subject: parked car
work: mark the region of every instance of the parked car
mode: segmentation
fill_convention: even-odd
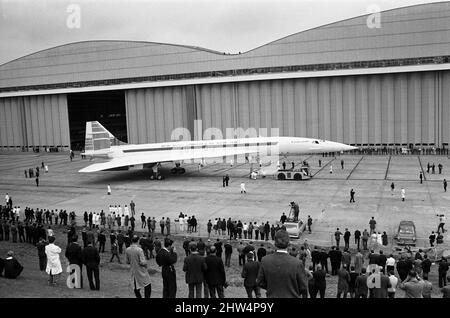
[[[394,237],[394,239],[397,243],[399,245],[410,245],[415,246],[416,244],[416,229],[415,225],[413,221],[401,221],[398,227],[397,233]]]
[[[300,220],[295,222],[290,220],[288,220],[283,224],[286,228],[286,230],[288,233],[290,237],[299,239],[305,229],[305,225],[307,225]]]

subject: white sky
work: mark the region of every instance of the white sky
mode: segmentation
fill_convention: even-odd
[[[91,40],[137,40],[192,45],[230,53],[243,52],[288,35],[325,24],[369,13],[368,8],[372,5],[377,5],[382,10],[438,1],[416,0],[146,0],[0,0],[0,64],[40,50],[73,42]],[[81,21],[80,28],[67,28],[67,20],[70,14],[67,10],[70,4],[79,4]]]

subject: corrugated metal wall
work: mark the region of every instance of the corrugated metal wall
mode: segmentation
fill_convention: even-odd
[[[172,131],[176,128],[181,127],[187,127],[188,122],[193,122],[193,118],[188,121],[188,114],[186,102],[186,87],[168,87],[166,88],[154,88],[130,90],[126,91],[126,110],[128,139],[129,143],[146,143],[170,141]]]
[[[126,91],[126,102],[128,139],[130,143],[144,143],[169,141],[174,128],[186,127],[194,137],[194,119],[201,119],[203,130],[212,127],[218,127],[226,138],[226,128],[269,128],[279,128],[280,135],[312,137],[359,145],[380,144],[433,144],[439,146],[450,141],[450,71],[430,72],[338,77],[245,82],[130,90]],[[0,99],[0,147],[7,148],[42,146],[60,146],[69,147],[70,143],[66,94],[6,98]]]
[[[443,72],[429,72],[318,78],[214,84],[183,87],[155,88],[131,90],[126,93],[129,142],[135,143],[170,141],[172,129],[179,127],[187,127],[192,133],[193,119],[201,119],[203,128],[216,127],[222,130],[225,138],[226,128],[279,128],[280,135],[321,138],[351,144],[365,145],[390,144],[433,144],[439,146],[450,141],[450,71]]]
[[[69,147],[70,143],[69,130],[69,126],[66,95],[59,95],[28,96],[22,97],[4,98],[0,99],[0,147],[10,149],[38,146],[46,146]]]

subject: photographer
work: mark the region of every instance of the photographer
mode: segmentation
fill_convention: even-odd
[[[294,222],[298,221],[299,213],[299,206],[298,204],[294,202],[290,202],[290,207],[291,207],[289,215],[289,219],[291,215],[292,214],[294,218],[293,220]]]
[[[403,282],[399,284],[399,288],[405,291],[405,298],[423,298],[422,294],[424,286],[424,282],[423,281],[417,274],[414,270],[410,270],[408,274],[408,276]]]

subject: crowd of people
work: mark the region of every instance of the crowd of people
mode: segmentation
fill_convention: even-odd
[[[24,177],[27,178],[35,178],[35,182],[37,187],[39,186],[40,175],[41,169],[46,173],[50,172],[49,171],[48,165],[43,162],[41,162],[41,165],[34,168],[32,168],[24,169]]]
[[[404,289],[406,297],[429,297],[432,285],[428,278],[432,266],[427,254],[420,250],[414,255],[403,254],[398,260],[392,255],[385,255],[382,250],[376,253],[373,244],[364,244],[366,235],[377,237],[376,222],[373,217],[369,222],[370,232],[355,233],[356,253],[352,253],[349,247],[350,231],[336,234],[336,245],[329,249],[316,246],[311,248],[306,240],[300,247],[290,243],[284,223],[289,220],[284,213],[276,224],[250,222],[221,218],[207,222],[208,238],[185,237],[182,246],[184,251],[183,270],[188,288],[188,297],[225,297],[225,290],[228,285],[226,268],[230,267],[232,256],[237,257],[247,297],[262,297],[261,289],[266,290],[266,297],[325,297],[326,286],[332,276],[338,277],[336,297],[373,298],[395,297],[397,289]],[[76,213],[63,210],[35,209],[25,208],[23,217],[18,207],[12,206],[12,199],[8,196],[7,205],[0,208],[1,214],[0,239],[15,243],[17,234],[20,242],[36,245],[40,269],[48,274],[48,284],[54,286],[58,284],[58,278],[63,271],[61,264],[62,244],[66,246],[64,255],[70,264],[77,264],[81,270],[84,266],[90,290],[100,290],[100,254],[111,252],[109,262],[128,263],[136,297],[151,296],[151,279],[148,273],[148,260],[153,259],[160,268],[163,284],[163,297],[174,298],[177,294],[177,286],[175,265],[180,258],[173,246],[169,218],[160,218],[161,236],[155,232],[156,221],[154,217],[141,219],[141,229],[147,228],[147,233],[135,232],[135,225],[122,223],[113,218],[116,207],[105,217],[105,213],[98,213],[98,222],[95,213],[84,214],[82,230],[76,226]],[[8,278],[16,278],[25,270],[11,249],[0,263],[0,274]],[[443,297],[450,297],[447,274],[450,263],[443,257],[437,261],[439,284]],[[195,232],[197,224],[195,217],[179,213],[178,220],[181,232]],[[67,242],[56,241],[54,227],[64,229],[67,234]],[[344,250],[340,245],[340,235],[344,235]],[[210,239],[212,230],[217,236],[214,242]],[[130,219],[134,217],[135,211],[130,212]],[[362,239],[362,251],[358,240]],[[110,248],[105,252],[108,240]],[[383,238],[380,246],[386,245]],[[78,243],[80,233],[82,244]],[[295,213],[295,204],[291,206]]]
[[[449,155],[449,148],[429,147],[406,147],[392,146],[374,147],[370,147],[364,146],[366,147],[360,147],[357,149],[346,152],[351,154],[370,155],[399,155],[403,154],[422,155]]]
[[[343,234],[338,227],[334,235],[336,245],[328,251],[324,248],[315,247],[311,250],[307,241],[299,248],[285,243],[290,241],[284,224],[289,218],[283,213],[279,222],[244,222],[230,218],[217,218],[213,221],[209,220],[206,225],[207,235],[206,241],[185,238],[183,244],[185,255],[183,269],[189,289],[189,297],[201,297],[202,291],[204,297],[224,297],[224,289],[227,285],[225,267],[230,267],[233,248],[237,251],[238,262],[242,269],[242,276],[248,297],[261,297],[261,287],[267,290],[267,297],[289,297],[324,297],[329,262],[331,266],[331,276],[338,276],[337,297],[395,297],[396,288],[405,289],[407,297],[429,297],[432,286],[428,280],[431,264],[427,254],[420,250],[414,255],[402,256],[398,261],[392,255],[386,256],[382,250],[375,254],[375,248],[388,245],[387,233],[377,232],[376,220],[372,217],[369,221],[370,232],[355,230],[353,236],[357,251],[353,256],[350,251],[351,232],[346,228]],[[70,264],[76,264],[81,268],[85,265],[90,289],[100,290],[99,266],[100,253],[104,253],[108,235],[110,244],[111,262],[115,259],[121,264],[124,251],[131,268],[136,297],[141,297],[140,290],[144,289],[144,297],[151,297],[150,279],[146,270],[147,260],[154,258],[158,265],[162,267],[163,297],[175,297],[177,289],[175,267],[178,256],[172,246],[171,231],[172,224],[169,217],[162,217],[158,223],[154,217],[141,216],[141,229],[148,229],[148,233],[140,236],[136,231],[135,205],[132,200],[129,205],[110,205],[108,215],[103,211],[96,213],[84,211],[83,216],[84,225],[81,231],[82,246],[78,244],[75,211],[25,208],[22,221],[20,206],[13,206],[12,197],[7,193],[5,197],[5,206],[0,206],[0,240],[31,243],[38,249],[39,267],[47,272],[49,285],[56,285],[62,270],[59,255],[62,250],[55,242],[53,227],[64,226],[67,230],[66,256]],[[296,276],[288,290],[271,281],[270,275],[266,278],[265,266],[269,272],[280,259],[297,271]],[[0,259],[0,274],[8,278],[17,278],[24,269],[11,250],[4,259]],[[198,231],[198,222],[194,215],[188,216],[181,212],[176,220],[181,233],[194,233]],[[449,265],[444,256],[438,263],[439,287],[445,297],[449,297],[446,284]],[[440,219],[437,238],[433,231],[429,238],[431,247],[444,231],[445,215],[438,215]],[[245,243],[241,239],[275,241],[275,249],[271,245],[256,247],[252,241]],[[290,202],[291,213],[298,222],[299,209],[295,202]],[[382,287],[372,286],[371,279],[383,282]],[[301,265],[298,271],[298,262],[285,258],[284,254],[294,257]],[[156,235],[157,222],[160,226],[161,241]],[[311,234],[312,219],[309,215],[307,227]],[[342,253],[340,243],[341,235],[345,241]],[[215,243],[210,242],[212,232],[217,238]],[[231,243],[240,240],[235,249]],[[369,259],[368,266],[364,267],[365,258]],[[306,270],[306,261],[312,263]],[[350,194],[354,202],[354,192]],[[222,258],[223,251],[225,263]]]

